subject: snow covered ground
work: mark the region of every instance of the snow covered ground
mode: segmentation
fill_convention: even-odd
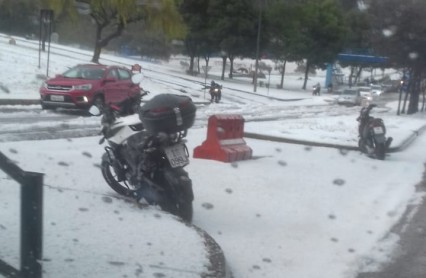
[[[232,163],[190,158],[190,165],[186,167],[193,182],[195,198],[193,224],[208,232],[222,248],[234,277],[286,277],[351,278],[360,272],[373,270],[391,257],[398,243],[398,235],[389,231],[409,205],[417,205],[425,193],[415,190],[424,170],[426,136],[419,136],[409,147],[400,152],[389,154],[385,161],[373,160],[358,152],[244,138],[253,151],[254,159]],[[207,272],[209,263],[205,247],[196,231],[154,207],[139,209],[135,205],[116,198],[101,176],[99,164],[103,148],[98,143],[98,136],[50,140],[1,142],[0,150],[25,170],[44,173],[44,277],[196,277]],[[216,114],[238,114],[245,117],[245,131],[287,138],[356,146],[358,108],[336,106],[331,95],[312,97],[310,90],[301,90],[302,82],[297,74],[287,75],[284,90],[260,87],[254,95],[250,81],[224,81],[223,102],[218,104],[202,105],[207,97],[202,89],[205,78],[184,76],[178,60],[163,64],[154,64],[103,54],[101,63],[142,64],[145,77],[143,87],[151,92],[147,99],[159,93],[176,93],[189,95],[198,103],[197,120],[187,137],[189,152],[206,140],[207,117]],[[7,45],[7,38],[0,38],[0,59],[1,85],[8,90],[0,93],[0,98],[37,99],[42,76],[46,71],[46,56],[42,56],[39,69],[37,44],[19,39],[16,46]],[[15,266],[19,265],[18,185],[0,171],[0,258]],[[395,116],[395,102],[376,109],[373,115],[382,117],[396,146],[426,124],[424,114]],[[53,44],[48,75],[60,72],[78,62],[89,62],[90,53]],[[32,114],[35,106],[28,106],[28,112],[14,113],[12,117],[48,117],[61,112],[42,111]],[[100,118],[81,117],[65,120],[62,124],[77,123],[91,125],[98,123]],[[31,123],[9,125],[2,122],[2,129],[31,128]],[[309,80],[308,88],[325,77],[319,75]],[[270,79],[277,84],[279,76],[273,75]],[[221,71],[217,68],[212,68],[211,75]]]

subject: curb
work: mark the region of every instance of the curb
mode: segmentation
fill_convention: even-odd
[[[323,143],[301,140],[285,138],[268,135],[254,133],[248,132],[244,132],[244,137],[253,139],[266,140],[270,141],[287,143],[305,145],[310,146],[325,147],[338,149],[349,150],[359,150],[358,146],[352,146],[335,144]],[[410,135],[398,146],[390,147],[388,151],[389,153],[398,152],[405,150],[412,143],[413,143],[416,138],[426,131],[426,124],[417,130],[416,130]]]
[[[309,141],[293,139],[279,137],[267,135],[252,133],[248,132],[244,132],[244,137],[255,139],[265,140],[295,144],[298,144],[312,146],[324,147],[340,149],[351,150],[358,150],[358,147],[351,146],[345,145],[333,144],[325,143],[321,143]]]
[[[40,104],[40,100],[38,99],[0,99],[0,105],[38,105]],[[209,105],[210,103],[210,101],[194,101],[192,102],[196,105]],[[141,101],[144,102],[144,100]]]
[[[426,125],[423,126],[417,130],[413,131],[413,133],[404,140],[399,146],[395,147],[391,147],[389,150],[389,152],[398,152],[404,150],[419,136],[426,130]]]
[[[0,105],[38,105],[40,104],[40,100],[38,99],[0,99]]]
[[[209,273],[203,273],[199,278],[228,278],[232,276],[228,270],[225,257],[223,251],[219,245],[207,232],[196,226],[192,224],[192,226],[204,240],[205,245],[209,255],[209,260],[211,265],[209,268]]]

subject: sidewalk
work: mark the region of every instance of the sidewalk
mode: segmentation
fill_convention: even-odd
[[[92,150],[90,154],[82,155],[81,151],[88,148],[74,141],[73,148],[65,150],[64,145],[57,146],[48,141],[37,141],[36,148],[41,154],[35,155],[29,143],[2,142],[2,152],[26,171],[43,173],[43,243],[42,260],[43,277],[59,277],[63,278],[84,277],[169,277],[202,278],[228,278],[225,256],[221,248],[209,234],[192,224],[183,223],[180,219],[155,207],[141,205],[120,196],[108,189],[96,164],[103,150]],[[0,259],[17,269],[20,265],[19,244],[19,229],[20,185],[0,170],[1,191],[0,200],[2,207],[0,211],[1,226],[0,233],[0,245],[3,249],[0,255]],[[77,157],[79,163],[73,163],[72,157]],[[73,172],[70,178],[69,170]]]
[[[358,150],[359,148],[353,145],[335,144],[317,142],[313,141],[301,140],[275,136],[251,132],[245,132],[244,135],[245,137],[250,138],[262,140],[274,141],[279,142],[295,144],[300,144],[309,146],[326,147],[339,149],[350,150]],[[416,130],[412,132],[406,134],[405,138],[396,144],[392,143],[388,151],[389,153],[402,151],[406,148],[419,136],[426,130],[426,125],[422,125]]]

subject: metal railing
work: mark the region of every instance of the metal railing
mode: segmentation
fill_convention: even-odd
[[[43,205],[43,173],[28,172],[21,169],[2,153],[0,151],[0,169],[2,170],[21,185],[21,197],[20,206],[21,210],[20,221],[20,269],[17,269],[0,259],[0,274],[10,278],[42,278],[42,267],[41,263],[42,257],[42,233],[43,223],[42,219]]]

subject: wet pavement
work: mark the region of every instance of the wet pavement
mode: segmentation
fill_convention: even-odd
[[[423,202],[419,205],[407,207],[407,211],[396,226],[391,230],[400,236],[399,246],[393,255],[393,260],[385,265],[382,269],[375,272],[370,272],[360,273],[356,278],[426,278],[426,201],[424,198]],[[426,175],[424,173],[422,182],[417,187],[417,191],[426,191]]]

